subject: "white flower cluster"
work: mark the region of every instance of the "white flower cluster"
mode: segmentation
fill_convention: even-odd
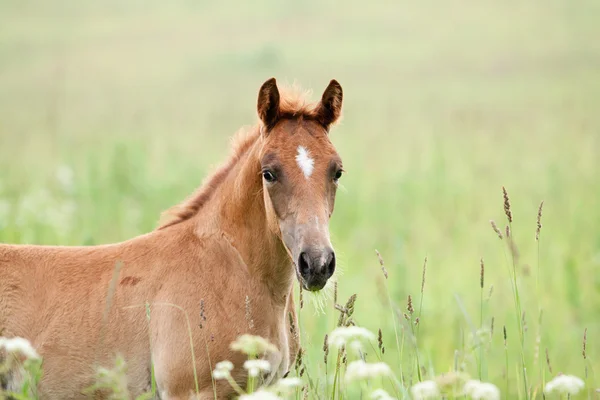
[[[230,344],[230,348],[235,351],[239,351],[243,353],[248,355],[255,356],[262,354],[266,352],[278,352],[277,347],[264,338],[259,336],[245,334],[237,338],[237,340]]]
[[[4,349],[7,353],[12,354],[20,354],[24,356],[29,359],[39,359],[40,357],[29,341],[25,339],[20,337],[10,338],[0,337],[0,349]]]
[[[431,380],[427,380],[418,383],[412,386],[411,389],[412,398],[415,400],[424,400],[429,399],[436,398],[440,396],[440,391],[436,382]]]
[[[297,388],[302,386],[302,379],[295,377],[289,377],[287,378],[283,378],[277,381],[273,386],[273,390],[277,392],[284,393],[288,393],[293,390]]]
[[[381,389],[377,389],[370,394],[370,399],[375,400],[396,400],[396,399],[388,394],[385,390]]]
[[[260,359],[253,360],[248,360],[244,362],[244,367],[248,372],[251,377],[258,377],[261,372],[271,372],[271,367],[269,361]]]
[[[392,372],[390,368],[387,364],[382,362],[372,363],[367,363],[361,360],[357,360],[352,362],[348,364],[345,377],[346,381],[349,382],[360,380],[364,380],[384,376],[391,376]]]
[[[580,390],[584,388],[585,384],[583,380],[578,377],[570,375],[560,375],[545,384],[544,393],[549,394],[556,392],[563,394],[572,395],[576,395]]]
[[[226,360],[217,363],[213,372],[213,377],[217,380],[222,379],[226,379],[231,376],[230,375],[230,374],[234,367],[232,363],[232,362]]]
[[[490,383],[481,382],[478,380],[470,380],[465,383],[463,390],[464,394],[470,396],[474,400],[500,400],[500,392],[498,388],[494,385]]]
[[[362,349],[362,344],[365,342],[373,341],[377,338],[372,332],[365,328],[356,326],[350,326],[348,327],[338,327],[329,334],[328,341],[329,346],[340,349],[343,346],[350,348],[357,352]]]

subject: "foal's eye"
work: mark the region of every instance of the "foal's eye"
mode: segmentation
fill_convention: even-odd
[[[342,174],[342,170],[338,170],[335,175],[334,178],[334,182],[336,182],[341,178]]]
[[[277,180],[275,176],[271,171],[267,170],[266,170],[264,171],[263,172],[263,177],[267,182],[271,183]]]

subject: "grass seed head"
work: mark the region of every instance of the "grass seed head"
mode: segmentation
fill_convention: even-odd
[[[510,202],[506,188],[503,185],[502,190],[503,190],[504,206],[504,210],[508,220],[509,224],[512,223],[513,219]]]
[[[537,224],[536,233],[535,237],[536,241],[539,241],[540,234],[542,226],[541,222],[543,206],[544,202],[543,200],[540,204],[538,211],[537,218]]]
[[[484,261],[482,257],[480,260],[480,286],[482,290],[484,286]]]
[[[492,228],[497,235],[498,235],[499,239],[503,239],[503,237],[502,233],[496,224],[494,220],[490,220],[490,223]]]
[[[250,330],[254,329],[254,322],[251,315],[251,308],[249,296],[246,296],[245,301],[245,317],[248,324],[248,326]]]
[[[384,264],[383,258],[382,257],[378,250],[375,250],[377,256],[381,267],[382,272],[386,280],[387,278],[388,280],[388,274]]]

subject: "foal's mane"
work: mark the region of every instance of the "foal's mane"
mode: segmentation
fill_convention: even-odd
[[[228,160],[214,171],[193,194],[181,203],[163,212],[157,229],[160,230],[187,220],[196,215],[212,196],[214,192],[226,178],[230,172],[241,158],[247,152],[260,136],[260,124],[248,129],[241,129],[234,137],[232,141],[232,151]],[[290,118],[314,120],[317,116],[317,110],[318,102],[307,102],[310,91],[303,90],[297,85],[279,87],[280,97],[279,112],[280,118]]]

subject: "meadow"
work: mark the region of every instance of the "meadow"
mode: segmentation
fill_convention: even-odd
[[[459,1],[424,0],[419,2],[365,1],[231,2],[110,0],[94,3],[57,0],[52,2],[7,0],[0,3],[0,242],[73,245],[118,242],[155,229],[161,212],[188,196],[229,152],[230,138],[240,127],[256,123],[256,95],[261,83],[272,76],[314,90],[314,100],[333,77],[344,87],[344,118],[331,135],[346,168],[330,227],[339,262],[337,303],[343,306],[352,294],[357,294],[352,321],[376,334],[381,328],[384,350],[367,349],[369,359],[383,358],[406,387],[456,370],[497,386],[505,398],[542,398],[543,384],[561,373],[578,376],[587,384],[576,398],[595,398],[600,370],[600,160],[600,46],[599,3],[593,0]],[[323,337],[335,328],[340,314],[329,291],[329,298],[305,296],[299,320],[306,373],[313,380],[325,376]],[[381,385],[397,398],[403,395],[391,382],[377,380],[369,386],[349,385],[342,388],[348,399]],[[332,397],[330,388],[311,391],[310,399]],[[507,189],[513,222],[507,220],[502,187]],[[336,365],[333,351],[327,364],[330,379]],[[492,219],[503,233],[501,240],[491,227]],[[538,208],[544,201],[538,238]],[[383,275],[376,249],[384,262],[387,278]],[[410,295],[415,313],[407,310]]]

